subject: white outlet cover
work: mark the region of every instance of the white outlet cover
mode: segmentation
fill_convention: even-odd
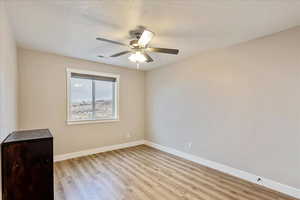
[[[192,142],[189,142],[185,143],[184,147],[186,151],[189,151],[190,150],[192,146]]]

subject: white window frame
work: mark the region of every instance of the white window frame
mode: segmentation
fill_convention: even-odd
[[[120,75],[116,74],[99,72],[93,71],[82,70],[80,69],[68,68],[66,69],[67,89],[67,119],[66,121],[68,125],[79,124],[97,123],[110,122],[115,122],[120,121],[119,114],[119,93],[120,79]],[[71,120],[71,111],[70,106],[71,106],[70,102],[71,94],[71,73],[75,73],[91,75],[98,76],[111,77],[116,79],[115,96],[115,103],[114,101],[115,109],[115,118],[109,119],[103,119],[97,120],[99,119],[85,120]]]

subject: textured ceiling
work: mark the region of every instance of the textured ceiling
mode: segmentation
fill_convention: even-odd
[[[107,56],[127,49],[124,47],[95,40],[97,36],[128,43],[130,39],[128,32],[138,26],[144,26],[156,33],[156,37],[152,40],[152,46],[170,48],[179,48],[180,52],[178,56],[154,53],[150,53],[155,62],[142,65],[142,69],[149,69],[175,62],[205,50],[224,47],[281,31],[295,26],[300,25],[300,1],[294,0],[7,0],[8,10],[18,44],[21,47],[33,49],[110,64],[135,68],[135,64],[128,61],[127,56],[116,58],[97,58],[97,54]]]

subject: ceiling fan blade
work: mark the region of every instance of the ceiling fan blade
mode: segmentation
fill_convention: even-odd
[[[122,51],[124,52],[117,53],[110,56],[111,57],[118,57],[129,53],[132,51]]]
[[[101,55],[96,56],[100,58],[105,58],[105,56]]]
[[[108,42],[111,43],[124,46],[129,46],[125,44],[117,41],[114,41],[102,38],[98,37],[96,39],[100,41]]]
[[[146,61],[147,63],[155,61],[150,57],[150,55],[144,52],[143,55],[145,56],[147,60]]]
[[[139,46],[144,47],[148,45],[153,38],[155,34],[152,32],[148,30],[144,30],[141,36],[138,41]]]
[[[147,51],[160,53],[173,54],[177,55],[179,52],[179,50],[177,49],[159,48],[150,47],[146,49]]]

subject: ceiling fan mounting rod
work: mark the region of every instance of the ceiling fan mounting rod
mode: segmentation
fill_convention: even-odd
[[[142,32],[136,32],[135,35],[137,39],[141,39],[140,38],[142,34]]]
[[[145,29],[137,29],[129,31],[129,35],[133,38],[138,39],[136,40],[140,39],[140,38],[142,34]]]

